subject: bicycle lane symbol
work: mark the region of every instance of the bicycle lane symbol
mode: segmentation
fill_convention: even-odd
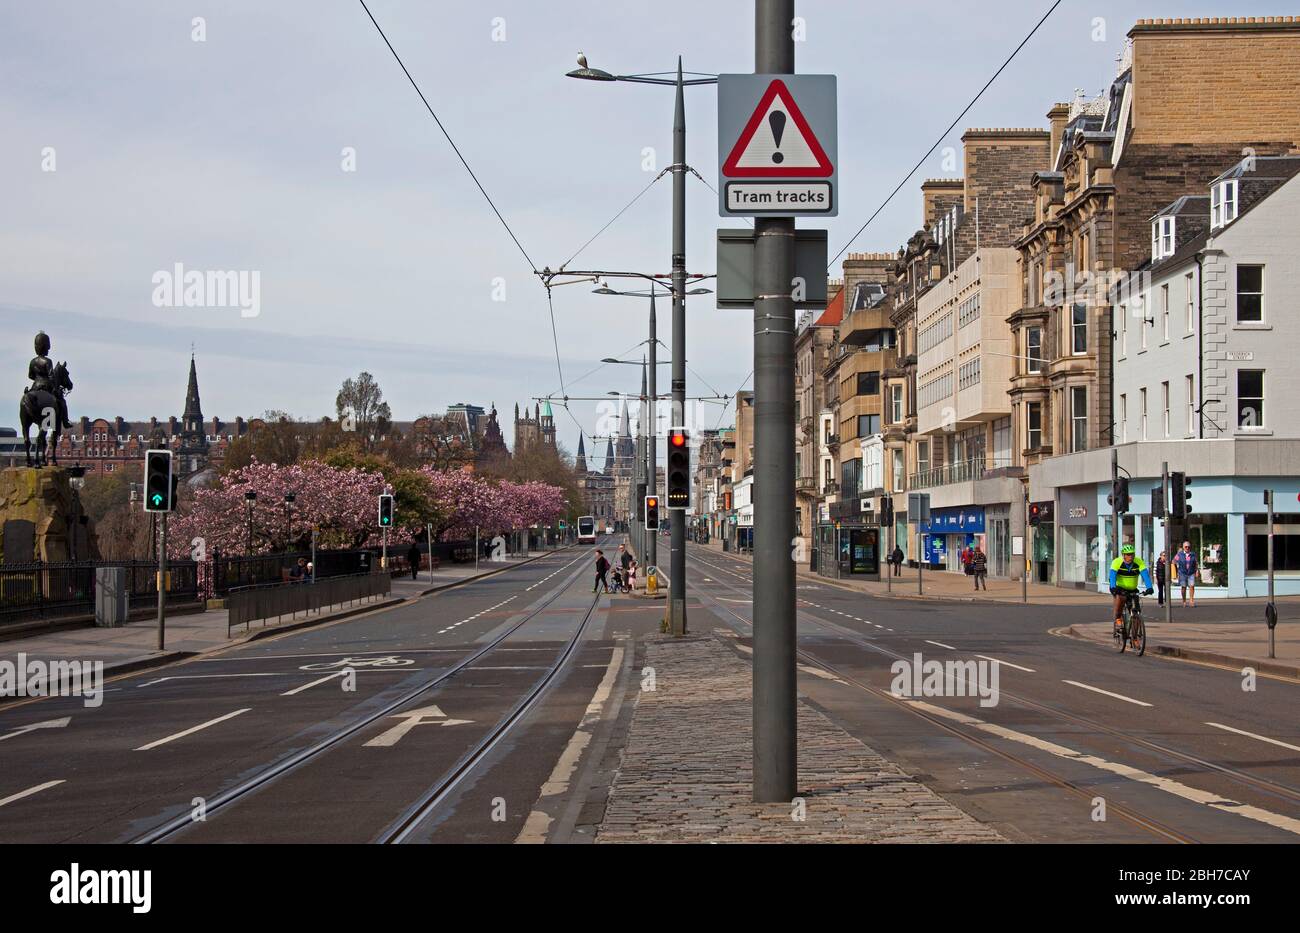
[[[299,670],[314,671],[331,671],[347,669],[366,668],[400,667],[413,665],[415,660],[391,656],[363,658],[357,658],[347,657],[334,662],[323,662],[299,666]]]

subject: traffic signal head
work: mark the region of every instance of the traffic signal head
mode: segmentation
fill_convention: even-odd
[[[1125,477],[1117,477],[1112,483],[1112,492],[1108,497],[1108,502],[1115,514],[1126,513],[1130,511],[1129,480]]]
[[[659,526],[659,497],[654,495],[647,495],[644,499],[644,519],[646,530],[658,530]]]
[[[390,494],[385,493],[379,496],[379,525],[383,528],[392,527],[394,515],[394,497]]]
[[[1177,518],[1182,518],[1190,514],[1190,501],[1192,493],[1189,487],[1192,481],[1182,472],[1171,472],[1169,476],[1170,490],[1170,517]]]
[[[690,467],[690,453],[687,433],[684,428],[670,428],[668,436],[667,491],[667,506],[671,509],[685,509],[689,503]]]
[[[636,487],[637,521],[644,523],[645,519],[645,500],[647,493],[647,484],[644,482],[639,482]]]
[[[175,478],[172,473],[172,452],[168,450],[150,450],[146,452],[145,471],[144,510],[154,512],[172,512],[175,498]]]
[[[892,525],[894,521],[894,514],[892,500],[892,496],[882,496],[880,502],[880,525],[885,526]]]
[[[1041,519],[1041,507],[1036,503],[1032,503],[1029,508],[1029,512],[1028,521],[1030,526],[1039,526]]]

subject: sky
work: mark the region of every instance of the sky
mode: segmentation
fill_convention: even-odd
[[[570,411],[555,407],[559,439],[573,453],[580,433],[606,431],[610,406],[576,398],[640,391],[637,367],[599,365],[603,357],[635,358],[646,333],[646,300],[593,295],[591,283],[554,289],[554,337],[545,293],[531,269],[563,264],[671,161],[672,89],[565,79],[582,51],[592,66],[622,74],[668,72],[681,54],[686,70],[711,74],[753,71],[752,0],[625,2],[621,0],[366,0],[372,12],[532,261],[525,259],[466,172],[357,0],[48,1],[0,7],[0,362],[17,404],[35,330],[45,328],[77,385],[68,400],[72,416],[143,419],[181,414],[191,347],[196,355],[204,414],[230,420],[276,408],[310,420],[332,414],[339,384],[363,370],[375,375],[397,419],[411,419],[458,402],[498,406],[509,443],[514,405],[568,390]],[[1051,5],[1051,0],[938,0],[925,4],[799,0],[806,35],[795,47],[798,72],[838,74],[840,216],[799,225],[828,227],[831,255],[843,247]],[[895,251],[920,224],[920,181],[960,173],[960,134],[965,127],[1044,127],[1051,104],[1108,86],[1128,28],[1140,17],[1289,14],[1286,3],[1065,1],[905,187],[853,244],[853,251]],[[687,303],[688,394],[734,394],[752,370],[751,312],[719,309],[704,295]],[[569,267],[667,272],[670,266],[670,178],[664,175]],[[688,162],[716,187],[718,158],[715,88],[687,88]],[[716,196],[696,178],[687,179],[688,270],[712,273],[718,219]],[[165,294],[179,264],[181,270],[237,272],[256,305],[208,293],[197,308]],[[731,424],[732,408],[705,403],[697,421]],[[659,339],[671,344],[668,307],[660,304]]]

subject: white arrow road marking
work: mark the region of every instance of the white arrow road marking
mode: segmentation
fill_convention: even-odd
[[[907,702],[929,713],[967,725],[1006,739],[1049,753],[1057,757],[1090,765],[1095,768],[1151,786],[1183,799],[1225,812],[1234,814],[1300,835],[1300,820],[1242,803],[1119,763],[1088,754],[958,712],[917,700]]]
[[[27,789],[0,800],[0,808],[9,804],[65,782],[61,779],[47,782]]]
[[[61,728],[66,727],[70,722],[71,717],[64,717],[60,719],[50,720],[18,727],[14,731],[0,737],[0,742],[38,729]]]
[[[1086,690],[1105,695],[1127,702],[1144,707],[1152,707],[1152,704],[1085,684],[1071,680],[1064,680],[1063,682]]]
[[[1295,751],[1300,752],[1300,746],[1290,744],[1274,739],[1249,732],[1229,726],[1213,722],[1205,722],[1206,725],[1248,737]]]
[[[473,723],[473,720],[453,719],[447,718],[436,704],[424,708],[394,715],[388,718],[401,719],[400,723],[365,743],[365,747],[390,747],[394,745],[412,729],[418,725],[436,723],[442,726],[450,726]]]
[[[1026,672],[1033,673],[1037,671],[1003,660],[983,655],[976,655],[976,657]]]
[[[251,710],[251,708],[243,708],[190,728],[139,747],[135,750],[140,751],[149,750],[187,736],[240,715]]]

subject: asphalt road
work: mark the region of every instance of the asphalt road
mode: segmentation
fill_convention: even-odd
[[[1242,672],[1114,651],[1055,633],[1071,622],[1096,621],[1096,608],[1027,606],[873,598],[832,583],[799,581],[798,644],[801,651],[800,692],[843,727],[915,774],[931,788],[982,821],[991,822],[1012,839],[1031,841],[1192,842],[1300,842],[1300,683],[1262,676],[1246,691]],[[689,550],[692,591],[698,601],[690,626],[719,625],[733,630],[747,647],[752,624],[752,565],[747,561],[694,545]],[[922,661],[984,663],[983,680],[970,668],[956,669],[950,679],[935,677],[933,691],[909,698],[896,698],[894,662],[912,662],[919,652]],[[993,664],[997,665],[997,703],[981,705],[975,686],[991,687]],[[1149,625],[1149,639],[1159,642],[1159,622]]]
[[[124,842],[138,839],[174,819],[181,825],[165,842],[364,842],[376,840],[469,752],[545,677],[584,622],[582,637],[534,707],[409,834],[413,840],[512,841],[609,665],[616,631],[627,631],[633,615],[647,631],[658,618],[650,603],[638,613],[611,612],[611,597],[592,595],[592,548],[574,548],[418,601],[240,646],[215,656],[111,680],[99,708],[86,708],[79,698],[48,698],[0,709],[0,842]],[[472,656],[473,662],[428,690],[418,690]],[[26,730],[26,726],[68,718],[66,725]],[[284,771],[265,783],[258,779],[277,767]]]

